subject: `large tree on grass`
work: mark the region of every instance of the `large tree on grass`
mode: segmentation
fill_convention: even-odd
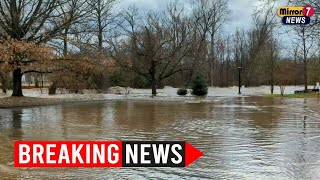
[[[3,72],[13,72],[14,81],[13,82],[13,91],[12,96],[23,96],[22,89],[22,84],[21,79],[24,74],[33,72],[34,73],[47,73],[51,71],[54,65],[58,61],[53,61],[54,57],[52,49],[43,44],[37,44],[30,42],[21,41],[14,39],[8,39],[0,44],[0,55],[1,63],[0,70]]]
[[[59,7],[63,6],[69,0],[0,0],[0,39],[3,46],[10,44],[12,48],[9,55],[8,52],[1,56],[12,56],[9,59],[8,57],[0,59],[0,64],[1,68],[11,67],[8,69],[12,72],[13,82],[14,83],[12,96],[23,96],[21,86],[21,78],[24,73],[31,72],[41,72],[34,68],[38,68],[40,65],[39,61],[35,62],[37,60],[44,54],[41,50],[46,48],[39,44],[41,43],[45,43],[51,40],[61,33],[63,28],[67,25],[73,22],[76,17],[74,16],[64,16],[67,18],[63,21],[61,21],[62,14],[74,14],[66,11],[64,12],[59,11]],[[26,72],[21,68],[27,68]],[[42,63],[47,57],[40,61]],[[23,50],[25,46],[27,47],[24,52]],[[35,51],[38,51],[38,58]]]

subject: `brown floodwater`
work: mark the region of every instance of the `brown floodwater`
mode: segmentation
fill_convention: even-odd
[[[254,97],[237,97],[233,98],[213,97],[205,101],[179,101],[169,102],[161,101],[115,100],[104,102],[25,108],[0,109],[0,179],[137,179],[254,179],[320,179],[320,103],[316,100],[270,98]],[[188,141],[203,152],[204,156],[187,168],[137,168],[115,169],[40,169],[36,168],[18,169],[13,168],[13,140],[145,140]]]

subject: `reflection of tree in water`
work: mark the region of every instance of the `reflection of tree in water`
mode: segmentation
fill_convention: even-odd
[[[22,138],[22,134],[23,136],[22,129],[22,110],[20,109],[16,109],[12,110],[12,126],[13,130],[11,136],[12,137],[17,140],[23,139]]]

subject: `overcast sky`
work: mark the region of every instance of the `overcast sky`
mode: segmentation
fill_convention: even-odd
[[[235,32],[237,28],[242,29],[242,28],[247,29],[250,27],[251,19],[252,21],[252,16],[254,9],[254,7],[258,5],[259,4],[259,0],[229,0],[228,6],[231,11],[229,17],[230,17],[230,21],[225,24],[224,30],[229,33],[231,33]],[[133,3],[136,7],[142,11],[155,10],[161,10],[165,9],[168,3],[173,1],[175,0],[125,0],[120,3],[124,5],[122,7],[128,6]],[[185,0],[186,3],[190,1],[186,0]]]
[[[238,29],[242,29],[247,30],[251,27],[252,17],[254,10],[263,0],[228,0],[228,6],[230,10],[229,19],[231,20],[225,24],[223,28],[223,34],[228,35],[233,34]],[[140,10],[146,12],[150,10],[162,10],[166,8],[167,4],[175,0],[123,0],[120,4],[121,8],[124,8],[130,5],[134,5]],[[282,43],[284,47],[283,47],[282,51],[286,49],[285,45],[292,42],[290,35],[284,33],[284,27],[281,22],[281,18],[277,17],[279,22],[278,26],[276,28],[276,33],[280,41],[289,43]],[[278,0],[275,8],[274,13],[276,13],[277,8],[281,6],[285,6],[287,1],[288,0]],[[187,5],[190,0],[182,0],[179,2],[186,2]]]

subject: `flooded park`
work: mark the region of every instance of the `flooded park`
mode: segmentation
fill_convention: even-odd
[[[196,99],[192,97],[161,97],[154,99],[144,96],[142,90],[140,94],[131,95],[127,100],[124,96],[112,96],[113,98],[102,101],[60,105],[17,108],[0,109],[0,165],[1,179],[94,179],[214,179],[319,179],[320,157],[319,153],[320,145],[320,116],[319,101],[315,99],[276,98],[252,96],[209,96],[203,99]],[[203,152],[205,155],[187,168],[140,168],[108,169],[39,169],[35,168],[15,169],[13,165],[13,140],[114,140],[187,141]],[[256,91],[247,90],[247,95]],[[227,91],[219,89],[223,92],[227,93]]]
[[[282,1],[254,0],[92,0],[0,0],[0,179],[62,179],[136,179],[140,180],[147,179],[244,179],[281,180],[320,179],[320,7],[319,0]],[[84,163],[80,156],[87,157]],[[109,166],[122,168],[101,168]]]

